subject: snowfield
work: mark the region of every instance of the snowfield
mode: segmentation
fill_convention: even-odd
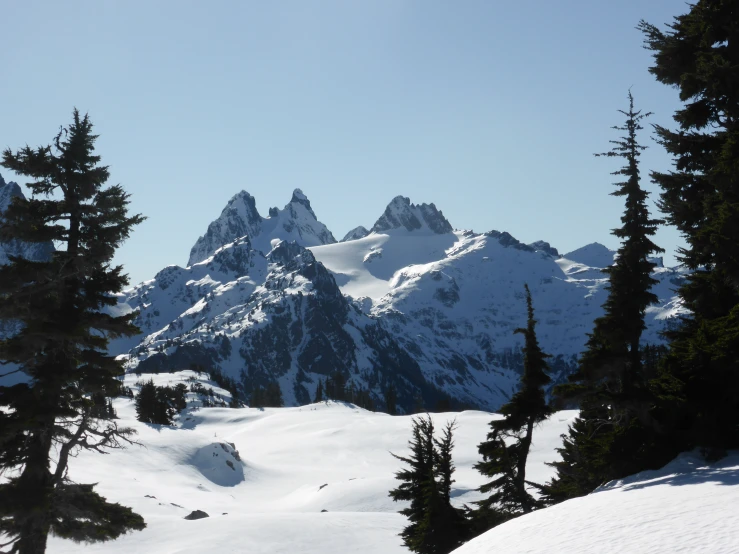
[[[71,462],[70,477],[78,482],[99,482],[97,490],[109,499],[131,507],[146,518],[147,529],[101,545],[80,545],[52,537],[47,551],[54,554],[86,552],[225,553],[389,554],[407,552],[398,536],[406,521],[386,493],[397,484],[393,474],[402,466],[389,452],[406,455],[412,417],[369,412],[347,404],[330,402],[290,408],[264,409],[200,408],[195,394],[189,394],[190,405],[171,427],[143,424],[135,420],[134,401],[123,397],[113,401],[122,425],[136,428],[138,445],[104,455],[82,453]],[[599,552],[737,552],[739,486],[739,454],[707,469],[697,458],[685,455],[664,469],[608,485],[593,494],[508,522],[460,548],[462,554],[544,552],[590,553]],[[483,440],[494,415],[477,411],[431,415],[439,428],[449,419],[456,419],[454,504],[460,506],[480,498],[474,490],[483,480],[471,466],[478,461],[477,444]],[[553,460],[560,436],[577,412],[560,411],[535,431],[527,478],[540,482],[550,479],[553,471],[544,462]],[[136,390],[136,382],[153,378],[158,385],[200,382],[227,402],[229,394],[190,370],[171,374],[127,375],[124,383]],[[203,510],[211,517],[193,521],[182,519],[194,510]]]
[[[708,467],[699,455],[687,452],[660,470],[644,472],[620,481],[609,483],[585,497],[574,499],[511,521],[489,531],[456,550],[454,554],[488,554],[492,552],[530,554],[623,554],[683,553],[688,554],[736,554],[739,549],[739,452]]]

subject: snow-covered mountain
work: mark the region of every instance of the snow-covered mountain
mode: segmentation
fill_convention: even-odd
[[[532,289],[541,345],[551,355],[556,382],[570,371],[605,300],[607,279],[600,269],[613,262],[614,252],[596,243],[562,256],[544,240],[526,246],[507,232],[456,231],[433,204],[414,205],[403,196],[395,197],[371,229],[357,228],[339,244],[316,217],[307,198],[298,189],[284,210],[271,209],[268,219],[258,215],[253,197],[245,192],[237,194],[194,246],[189,267],[170,266],[120,296],[119,311],[137,310],[143,335],[114,343],[114,352],[129,355],[128,367],[146,371],[180,369],[192,363],[217,366],[241,382],[245,390],[277,380],[288,404],[303,404],[313,399],[318,380],[338,371],[381,400],[383,387],[392,382],[401,393],[401,405],[410,408],[418,392],[431,408],[443,393],[465,404],[494,410],[515,391],[522,362],[520,336],[512,332],[525,323],[524,282]],[[673,292],[685,276],[680,268],[657,267],[655,273],[659,302],[648,310],[644,342],[660,342],[659,334],[683,309]]]
[[[9,262],[8,256],[15,256],[34,261],[40,261],[48,259],[54,249],[52,243],[26,243],[15,240],[5,242],[0,242],[0,266]],[[6,182],[0,174],[0,214],[4,213],[12,201],[16,197],[25,198],[20,186],[15,182]]]
[[[334,243],[337,241],[324,224],[318,221],[307,198],[300,189],[295,189],[290,202],[283,209],[271,208],[267,218],[262,217],[257,210],[254,197],[245,191],[236,194],[228,203],[218,218],[210,224],[206,233],[197,240],[191,251],[188,266],[198,263],[210,257],[220,248],[244,236],[249,236],[253,248],[266,254],[271,250],[276,240],[294,241],[305,247]]]

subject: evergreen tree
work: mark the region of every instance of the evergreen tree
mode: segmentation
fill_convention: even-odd
[[[336,401],[346,401],[346,388],[347,384],[346,377],[340,372],[335,372],[327,378],[325,389],[325,394],[326,398]]]
[[[155,423],[156,413],[157,396],[156,387],[152,379],[143,383],[140,388],[139,393],[135,399],[135,407],[137,418],[137,420],[146,423]]]
[[[383,393],[384,393],[385,411],[390,415],[397,415],[397,391],[392,383],[388,383],[385,387]]]
[[[172,405],[173,401],[174,391],[171,387],[156,387],[155,397],[156,395],[155,409],[152,423],[164,425],[171,425],[176,411]]]
[[[314,403],[318,403],[323,401],[323,380],[319,379],[315,395]]]
[[[431,418],[427,416],[413,419],[413,437],[409,444],[412,454],[407,458],[392,454],[410,467],[396,473],[396,478],[403,482],[389,493],[394,501],[410,501],[409,506],[399,512],[409,518],[409,523],[401,534],[407,547],[413,552],[424,554],[447,554],[461,545],[467,535],[467,523],[462,511],[455,508],[450,504],[451,494],[452,476],[455,469],[452,459],[454,421],[449,422],[444,429],[441,440],[434,439],[434,427]]]
[[[586,494],[603,482],[664,463],[655,433],[657,425],[653,418],[654,399],[649,387],[649,378],[644,372],[640,342],[645,325],[644,316],[647,307],[658,300],[650,288],[658,282],[650,275],[655,266],[649,259],[651,254],[664,251],[650,240],[661,221],[651,218],[647,204],[648,193],[640,187],[639,155],[644,148],[637,142],[637,132],[642,129],[640,122],[651,114],[635,111],[633,97],[629,90],[629,111],[618,110],[626,117],[626,124],[613,128],[623,132],[625,136],[611,142],[614,146],[610,152],[595,155],[624,158],[625,165],[612,174],[623,177],[612,194],[624,198],[626,208],[621,218],[622,226],[611,232],[622,241],[614,265],[604,270],[609,276],[608,297],[603,306],[604,315],[596,319],[576,372],[569,377],[570,383],[556,388],[557,396],[580,401],[581,412],[559,452],[563,457],[562,462],[554,462],[559,474],[546,487],[545,495],[551,500]]]
[[[80,449],[115,448],[130,440],[131,430],[118,428],[114,421],[94,418],[92,396],[116,388],[116,378],[124,373],[120,362],[105,352],[109,339],[138,333],[132,322],[136,314],[112,317],[104,309],[117,303],[115,295],[129,282],[119,266],[110,266],[116,249],[142,217],[127,215],[128,196],[119,185],[104,187],[110,173],[94,152],[95,137],[90,119],[74,111],[72,124],[58,133],[52,146],[3,151],[1,166],[32,179],[30,199],[14,198],[0,225],[0,241],[16,240],[31,243],[54,242],[58,247],[47,260],[35,262],[10,256],[10,264],[0,267],[0,319],[18,321],[20,331],[0,342],[0,363],[16,366],[8,373],[22,372],[29,378],[26,382],[0,390],[0,472],[9,470],[11,477],[0,485],[0,532],[10,539],[11,552],[34,554],[44,553],[49,532],[72,540],[98,542],[112,539],[130,530],[145,528],[144,520],[129,509],[107,501],[92,490],[94,486],[74,483],[67,478],[69,456]]]
[[[546,359],[550,356],[541,351],[535,331],[536,322],[529,287],[525,285],[528,318],[526,328],[519,328],[514,332],[524,334],[524,368],[521,380],[521,388],[500,411],[504,418],[490,422],[491,431],[487,436],[487,440],[479,445],[478,449],[484,460],[473,466],[490,480],[478,489],[484,493],[492,493],[489,497],[477,503],[481,511],[490,515],[485,517],[495,521],[530,512],[541,505],[526,489],[526,464],[531,445],[535,425],[545,420],[552,412],[546,401],[544,388],[550,381]]]
[[[438,497],[434,499],[435,509],[429,512],[439,514],[435,517],[427,516],[428,524],[435,530],[435,538],[436,552],[451,552],[460,546],[466,539],[469,533],[468,524],[463,511],[453,507],[451,503],[451,489],[454,482],[453,475],[455,468],[452,457],[452,452],[454,445],[453,432],[456,427],[456,420],[447,423],[442,432],[441,440],[434,439],[437,454],[435,472],[438,481],[436,489]]]
[[[396,478],[401,482],[399,486],[389,492],[389,496],[395,501],[406,501],[410,503],[407,508],[400,510],[401,514],[407,517],[410,523],[401,533],[405,545],[414,552],[424,552],[414,549],[419,542],[419,527],[424,519],[424,515],[429,498],[428,488],[433,485],[429,482],[434,481],[435,460],[434,449],[434,427],[431,418],[429,416],[413,418],[412,439],[408,442],[411,452],[408,458],[392,454],[397,459],[405,463],[409,467],[396,472]]]
[[[284,403],[282,395],[281,388],[278,382],[272,380],[267,386],[265,390],[265,407],[282,407]]]
[[[177,412],[181,412],[183,410],[187,407],[187,402],[186,398],[187,392],[187,386],[183,383],[178,383],[175,387],[171,389],[170,397],[170,401],[173,407]]]
[[[209,376],[219,387],[228,391],[231,395],[231,399],[228,406],[232,408],[237,408],[241,406],[239,388],[236,380],[226,375],[217,367],[214,367],[208,370]],[[190,369],[198,372],[205,371],[204,367],[197,364],[191,364]]]
[[[735,0],[699,0],[691,5],[688,13],[678,16],[665,32],[643,21],[639,25],[645,36],[646,47],[654,53],[654,64],[649,70],[661,83],[678,88],[683,107],[673,114],[678,130],[655,126],[659,141],[674,158],[674,170],[666,173],[652,172],[652,179],[661,187],[660,208],[667,216],[667,221],[679,229],[688,245],[679,251],[679,259],[692,272],[678,293],[690,311],[679,329],[667,333],[670,344],[656,384],[659,397],[657,417],[676,450],[703,446],[711,457],[720,457],[726,449],[739,447],[739,290],[739,107],[739,27],[737,23],[737,6]]]
[[[264,389],[259,385],[255,385],[250,396],[250,402],[249,400],[250,407],[257,408],[261,408],[265,407],[265,402],[266,402]]]

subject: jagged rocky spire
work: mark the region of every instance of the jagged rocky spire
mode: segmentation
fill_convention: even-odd
[[[271,209],[267,218],[262,217],[257,210],[254,197],[246,191],[242,191],[231,198],[219,217],[209,225],[207,232],[197,240],[191,251],[188,266],[198,263],[212,256],[216,250],[244,236],[248,236],[254,248],[266,254],[277,240],[292,240],[305,247],[334,243],[337,241],[324,224],[318,221],[308,199],[300,189],[295,189],[289,202],[283,210]]]

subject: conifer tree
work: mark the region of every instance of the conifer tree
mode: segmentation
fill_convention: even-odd
[[[461,545],[467,534],[467,523],[462,512],[451,505],[451,486],[454,481],[452,476],[455,469],[452,459],[454,421],[447,423],[440,440],[434,439],[434,426],[430,416],[413,418],[413,436],[409,444],[412,453],[408,458],[392,455],[405,463],[410,467],[395,474],[402,483],[388,494],[396,501],[410,501],[409,506],[399,512],[409,518],[409,523],[401,534],[405,544],[411,551],[421,554],[447,554]]]
[[[388,383],[385,387],[383,391],[385,406],[386,413],[390,415],[397,415],[397,390],[392,383]]]
[[[546,401],[544,388],[550,381],[546,359],[551,356],[542,352],[535,331],[536,323],[529,286],[525,285],[527,309],[527,326],[514,331],[524,335],[524,368],[521,380],[521,388],[500,411],[504,418],[490,422],[491,431],[486,440],[477,447],[484,460],[473,466],[490,480],[478,489],[484,493],[491,493],[489,497],[477,503],[483,513],[490,514],[484,517],[496,521],[526,513],[538,508],[541,504],[527,491],[526,466],[535,425],[545,420],[552,412]]]
[[[267,386],[265,390],[265,407],[282,407],[284,403],[282,395],[281,388],[278,382],[272,380]]]
[[[726,449],[739,447],[739,289],[739,106],[739,31],[735,0],[697,0],[687,13],[676,17],[665,32],[644,21],[640,23],[647,48],[653,52],[654,64],[649,70],[659,82],[678,88],[683,107],[674,114],[677,130],[654,126],[660,143],[674,159],[674,171],[652,172],[651,177],[661,188],[660,207],[669,223],[677,227],[686,241],[686,247],[679,250],[679,259],[692,272],[678,293],[690,312],[679,328],[668,333],[669,353],[663,361],[657,385],[659,399],[657,416],[676,449],[703,447],[711,457],[720,457]]]
[[[319,378],[318,384],[316,390],[314,402],[318,403],[323,401],[323,381]]]
[[[265,402],[266,402],[264,389],[259,385],[255,385],[251,393],[249,403],[250,407],[257,408],[262,408],[266,406]]]
[[[152,379],[143,383],[140,388],[139,392],[135,399],[135,409],[138,421],[145,423],[157,423],[156,418],[156,406],[158,401],[156,387]]]
[[[434,544],[436,548],[435,552],[451,552],[460,546],[466,539],[469,533],[468,524],[463,511],[451,506],[451,493],[455,468],[452,457],[452,452],[454,445],[453,432],[456,427],[456,421],[452,420],[446,424],[442,431],[442,439],[434,439],[436,450],[436,457],[435,472],[437,480],[436,492],[438,496],[430,501],[434,510],[428,510],[427,520],[429,527],[434,530]]]
[[[408,442],[411,452],[408,458],[392,454],[397,459],[409,466],[397,472],[395,477],[401,482],[399,486],[389,492],[389,496],[395,501],[406,501],[410,503],[407,508],[400,510],[401,514],[407,517],[410,523],[401,533],[405,545],[415,552],[424,552],[414,549],[419,543],[419,531],[430,496],[429,487],[433,487],[435,465],[434,446],[434,427],[430,416],[413,418],[412,439]]]
[[[658,300],[650,288],[658,282],[650,275],[656,265],[649,259],[652,254],[664,251],[650,240],[661,221],[651,218],[647,204],[648,194],[640,185],[639,155],[646,148],[637,142],[637,132],[642,130],[641,121],[651,114],[635,111],[633,97],[629,90],[629,111],[618,110],[626,117],[625,125],[613,128],[624,133],[623,137],[610,141],[614,146],[611,151],[595,156],[622,157],[626,162],[614,175],[623,176],[612,195],[624,198],[625,208],[621,218],[622,226],[611,232],[621,240],[614,265],[604,270],[609,276],[608,297],[603,306],[604,315],[596,319],[576,372],[569,377],[570,383],[556,388],[555,393],[559,396],[580,401],[581,412],[559,452],[564,460],[553,464],[559,473],[546,487],[545,495],[550,501],[588,493],[603,482],[664,463],[655,434],[657,425],[653,418],[654,399],[649,388],[649,378],[644,371],[640,341],[645,326],[644,317],[647,307]]]
[[[26,382],[0,390],[0,472],[10,470],[12,476],[0,485],[0,532],[10,539],[10,551],[22,554],[43,554],[49,533],[78,541],[104,541],[145,526],[143,519],[128,508],[108,502],[93,490],[93,486],[71,482],[67,473],[69,457],[80,449],[120,448],[133,431],[117,427],[115,421],[94,418],[92,395],[117,389],[116,378],[124,373],[120,362],[105,352],[109,339],[138,333],[132,322],[135,315],[111,316],[103,309],[116,304],[115,294],[129,282],[119,266],[111,266],[115,251],[142,217],[127,215],[128,196],[119,185],[104,187],[110,173],[94,152],[95,137],[90,119],[74,111],[72,124],[58,133],[52,146],[3,151],[1,166],[32,179],[29,199],[14,198],[0,226],[0,241],[17,240],[35,244],[53,242],[57,247],[48,260],[36,262],[10,256],[10,263],[0,268],[0,319],[20,322],[18,333],[0,341],[0,363],[16,367],[4,373],[21,372],[28,377]]]

